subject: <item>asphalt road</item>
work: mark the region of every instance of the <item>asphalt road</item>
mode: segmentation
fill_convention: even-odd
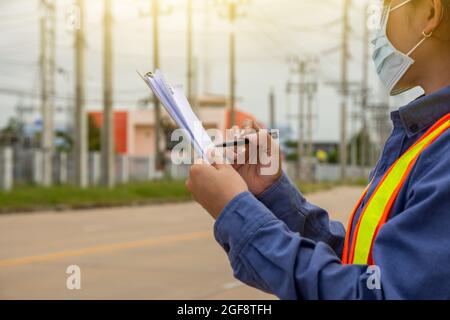
[[[226,255],[214,240],[212,232],[213,221],[201,207],[194,203],[184,203],[142,207],[132,207],[60,212],[46,212],[27,214],[9,214],[0,216],[0,299],[274,299],[275,297],[249,287],[234,279]],[[361,192],[361,188],[343,187],[311,195],[310,201],[330,210],[334,219],[346,222],[349,213]],[[65,282],[69,276],[66,272],[69,265],[78,265],[81,271],[81,290],[68,290]]]

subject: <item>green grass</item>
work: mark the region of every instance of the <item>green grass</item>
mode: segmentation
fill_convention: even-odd
[[[50,188],[46,188],[34,186],[20,186],[16,187],[10,192],[0,192],[0,213],[8,212],[31,211],[35,211],[49,209],[74,209],[117,206],[140,205],[147,204],[171,202],[187,201],[191,199],[190,195],[186,189],[184,181],[159,181],[153,182],[132,183],[124,185],[120,185],[112,189],[107,189],[98,187],[85,189],[80,189],[73,186],[55,186]]]
[[[185,201],[190,201],[191,197],[189,193],[186,189],[184,181],[177,181],[166,180],[162,181],[154,181],[135,183],[120,185],[112,189],[107,189],[99,187],[83,189],[68,185],[46,188],[35,186],[17,186],[10,192],[0,192],[0,213],[21,212],[39,211],[51,209],[61,210],[106,207],[141,205],[163,203],[169,203]],[[341,185],[365,185],[365,181],[356,181],[358,182],[339,183],[333,182],[311,183],[299,183],[297,184],[301,191],[305,194],[331,189]]]

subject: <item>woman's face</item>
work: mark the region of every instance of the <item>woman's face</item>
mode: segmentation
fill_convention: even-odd
[[[389,13],[389,17],[387,25],[387,36],[396,49],[406,54],[423,38],[422,32],[427,22],[427,11],[425,7],[421,5],[421,1],[416,1],[415,3],[409,2]],[[411,58],[415,60],[415,63],[407,72],[397,85],[397,88],[417,86],[416,75],[420,74],[421,70],[420,71],[421,62],[426,55],[427,51],[425,42],[411,54]],[[392,8],[405,2],[405,0],[384,0],[384,6]]]

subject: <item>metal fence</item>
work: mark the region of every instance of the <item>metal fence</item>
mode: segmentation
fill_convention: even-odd
[[[15,150],[11,148],[2,148],[0,151],[0,189],[7,190],[11,189],[12,185],[23,184],[32,184],[41,185],[43,180],[42,169],[44,160],[42,151],[39,149]],[[175,165],[168,162],[164,172],[155,170],[155,161],[154,157],[148,156],[135,157],[123,155],[116,155],[115,175],[117,183],[124,183],[136,181],[146,181],[160,179],[164,177],[175,179],[182,179],[188,176],[189,165]],[[75,163],[73,155],[65,153],[58,153],[53,156],[52,162],[53,172],[52,180],[54,184],[74,184],[76,180]],[[101,157],[99,152],[93,152],[88,155],[87,173],[88,171],[88,184],[93,187],[101,184]]]
[[[25,150],[21,149],[3,148],[0,152],[0,190],[10,190],[14,184],[33,184],[40,185],[43,181],[42,170],[44,158],[41,149],[33,149]],[[126,183],[136,181],[146,181],[164,178],[179,179],[185,179],[189,172],[189,165],[176,165],[168,161],[164,172],[155,170],[155,157],[135,157],[123,155],[116,155],[115,177],[117,183]],[[75,164],[73,155],[58,153],[53,156],[53,184],[74,184],[76,180],[75,174]],[[340,181],[340,169],[338,165],[317,163],[311,161],[309,169],[306,173],[302,172],[301,176],[309,178],[303,180],[320,182],[327,181]],[[88,182],[90,186],[101,185],[101,158],[99,152],[93,152],[88,155]],[[349,166],[347,170],[349,178],[354,179],[367,178],[370,168],[353,167]],[[294,179],[298,176],[298,168],[295,162],[283,162],[283,168],[287,175]]]

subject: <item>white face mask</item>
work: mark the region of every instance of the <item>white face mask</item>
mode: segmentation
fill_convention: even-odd
[[[411,0],[407,0],[392,8],[390,6],[386,7],[382,17],[381,26],[372,42],[374,46],[373,56],[372,56],[376,69],[378,75],[388,91],[390,95],[396,95],[411,89],[412,88],[395,89],[395,87],[411,66],[415,61],[410,56],[431,34],[427,35],[423,33],[423,39],[407,53],[405,54],[396,49],[393,44],[389,40],[387,34],[387,25],[390,13],[411,2]]]

